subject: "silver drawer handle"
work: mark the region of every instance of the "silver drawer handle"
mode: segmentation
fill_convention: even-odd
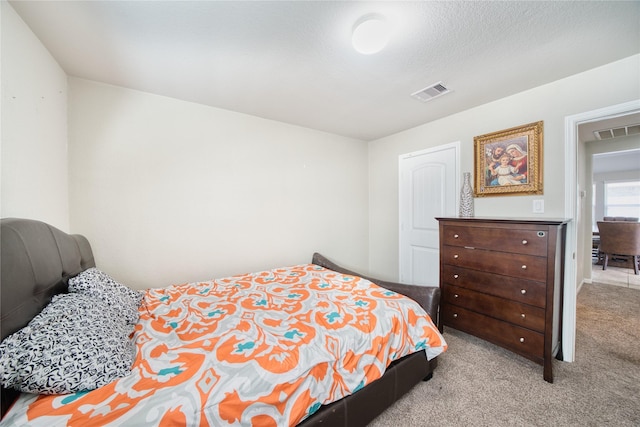
[[[460,276],[457,274],[455,274],[453,275],[454,279],[456,279]]]
[[[518,340],[522,343],[526,342],[525,341],[525,338],[523,337],[522,337]]]
[[[527,291],[525,290],[527,289],[521,289],[521,294],[525,295]]]
[[[457,312],[456,314],[455,312],[453,315],[454,318],[457,318],[458,316]]]
[[[527,266],[526,265],[522,265],[521,269],[522,268],[524,270],[528,269],[527,268]]]
[[[456,294],[455,293],[454,298],[458,298],[459,296],[460,295]]]
[[[527,317],[526,316],[525,313],[522,313],[521,316],[523,318]]]
[[[522,240],[522,244],[525,245],[529,242],[526,240]]]
[[[456,239],[460,236],[458,234],[454,234],[453,238],[454,237]]]
[[[459,255],[458,254],[454,254],[453,258],[455,259],[459,258]]]

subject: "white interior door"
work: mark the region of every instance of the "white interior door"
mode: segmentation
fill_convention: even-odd
[[[401,155],[399,159],[399,176],[400,261],[400,280],[405,283],[429,286],[439,286],[439,226],[436,217],[457,215],[459,191],[459,157],[460,143],[457,142],[422,151]]]

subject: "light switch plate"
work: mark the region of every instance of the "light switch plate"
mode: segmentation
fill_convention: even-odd
[[[544,199],[539,199],[537,200],[533,200],[533,213],[544,213]]]

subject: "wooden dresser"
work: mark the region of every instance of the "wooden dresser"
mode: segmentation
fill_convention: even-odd
[[[512,351],[542,365],[545,380],[553,383],[552,362],[554,355],[561,359],[562,306],[566,220],[538,219],[466,218],[437,218],[440,225],[440,285],[442,292],[441,314],[442,324],[481,338]]]

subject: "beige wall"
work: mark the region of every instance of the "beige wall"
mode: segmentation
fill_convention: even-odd
[[[1,1],[1,91],[2,95],[1,108],[1,203],[1,217],[23,217],[43,220],[65,231],[69,231],[67,160],[67,84],[66,74],[7,2]]]
[[[314,251],[318,251],[339,262],[361,271],[366,271],[368,246],[367,147],[365,142],[183,101],[79,79],[71,78],[69,82],[69,125],[71,225],[73,229],[86,235],[92,242],[99,266],[134,287],[163,286],[182,281],[202,280],[285,265],[309,262]]]
[[[543,176],[544,194],[540,196],[511,196],[475,198],[475,216],[552,217],[564,217],[565,185],[565,117],[640,98],[640,80],[637,75],[640,68],[640,55],[616,62],[505,98],[369,143],[369,243],[369,270],[373,275],[392,280],[398,277],[398,155],[461,140],[461,172],[473,171],[473,137],[480,135],[537,121],[544,120]],[[534,199],[544,199],[545,214],[532,214],[532,203]],[[437,106],[435,99],[433,109]]]
[[[64,72],[8,4],[2,0],[2,148],[1,215],[38,218],[67,231],[87,234],[93,244],[99,264],[118,278],[135,286],[162,286],[177,281],[194,280],[307,261],[315,249],[350,267],[394,280],[398,275],[398,155],[456,141],[462,141],[461,171],[473,171],[473,136],[540,120],[545,121],[544,148],[544,196],[476,198],[476,215],[532,216],[532,199],[545,199],[545,217],[564,216],[564,117],[640,98],[639,55],[490,103],[369,143],[176,100],[72,78],[68,83]]]

